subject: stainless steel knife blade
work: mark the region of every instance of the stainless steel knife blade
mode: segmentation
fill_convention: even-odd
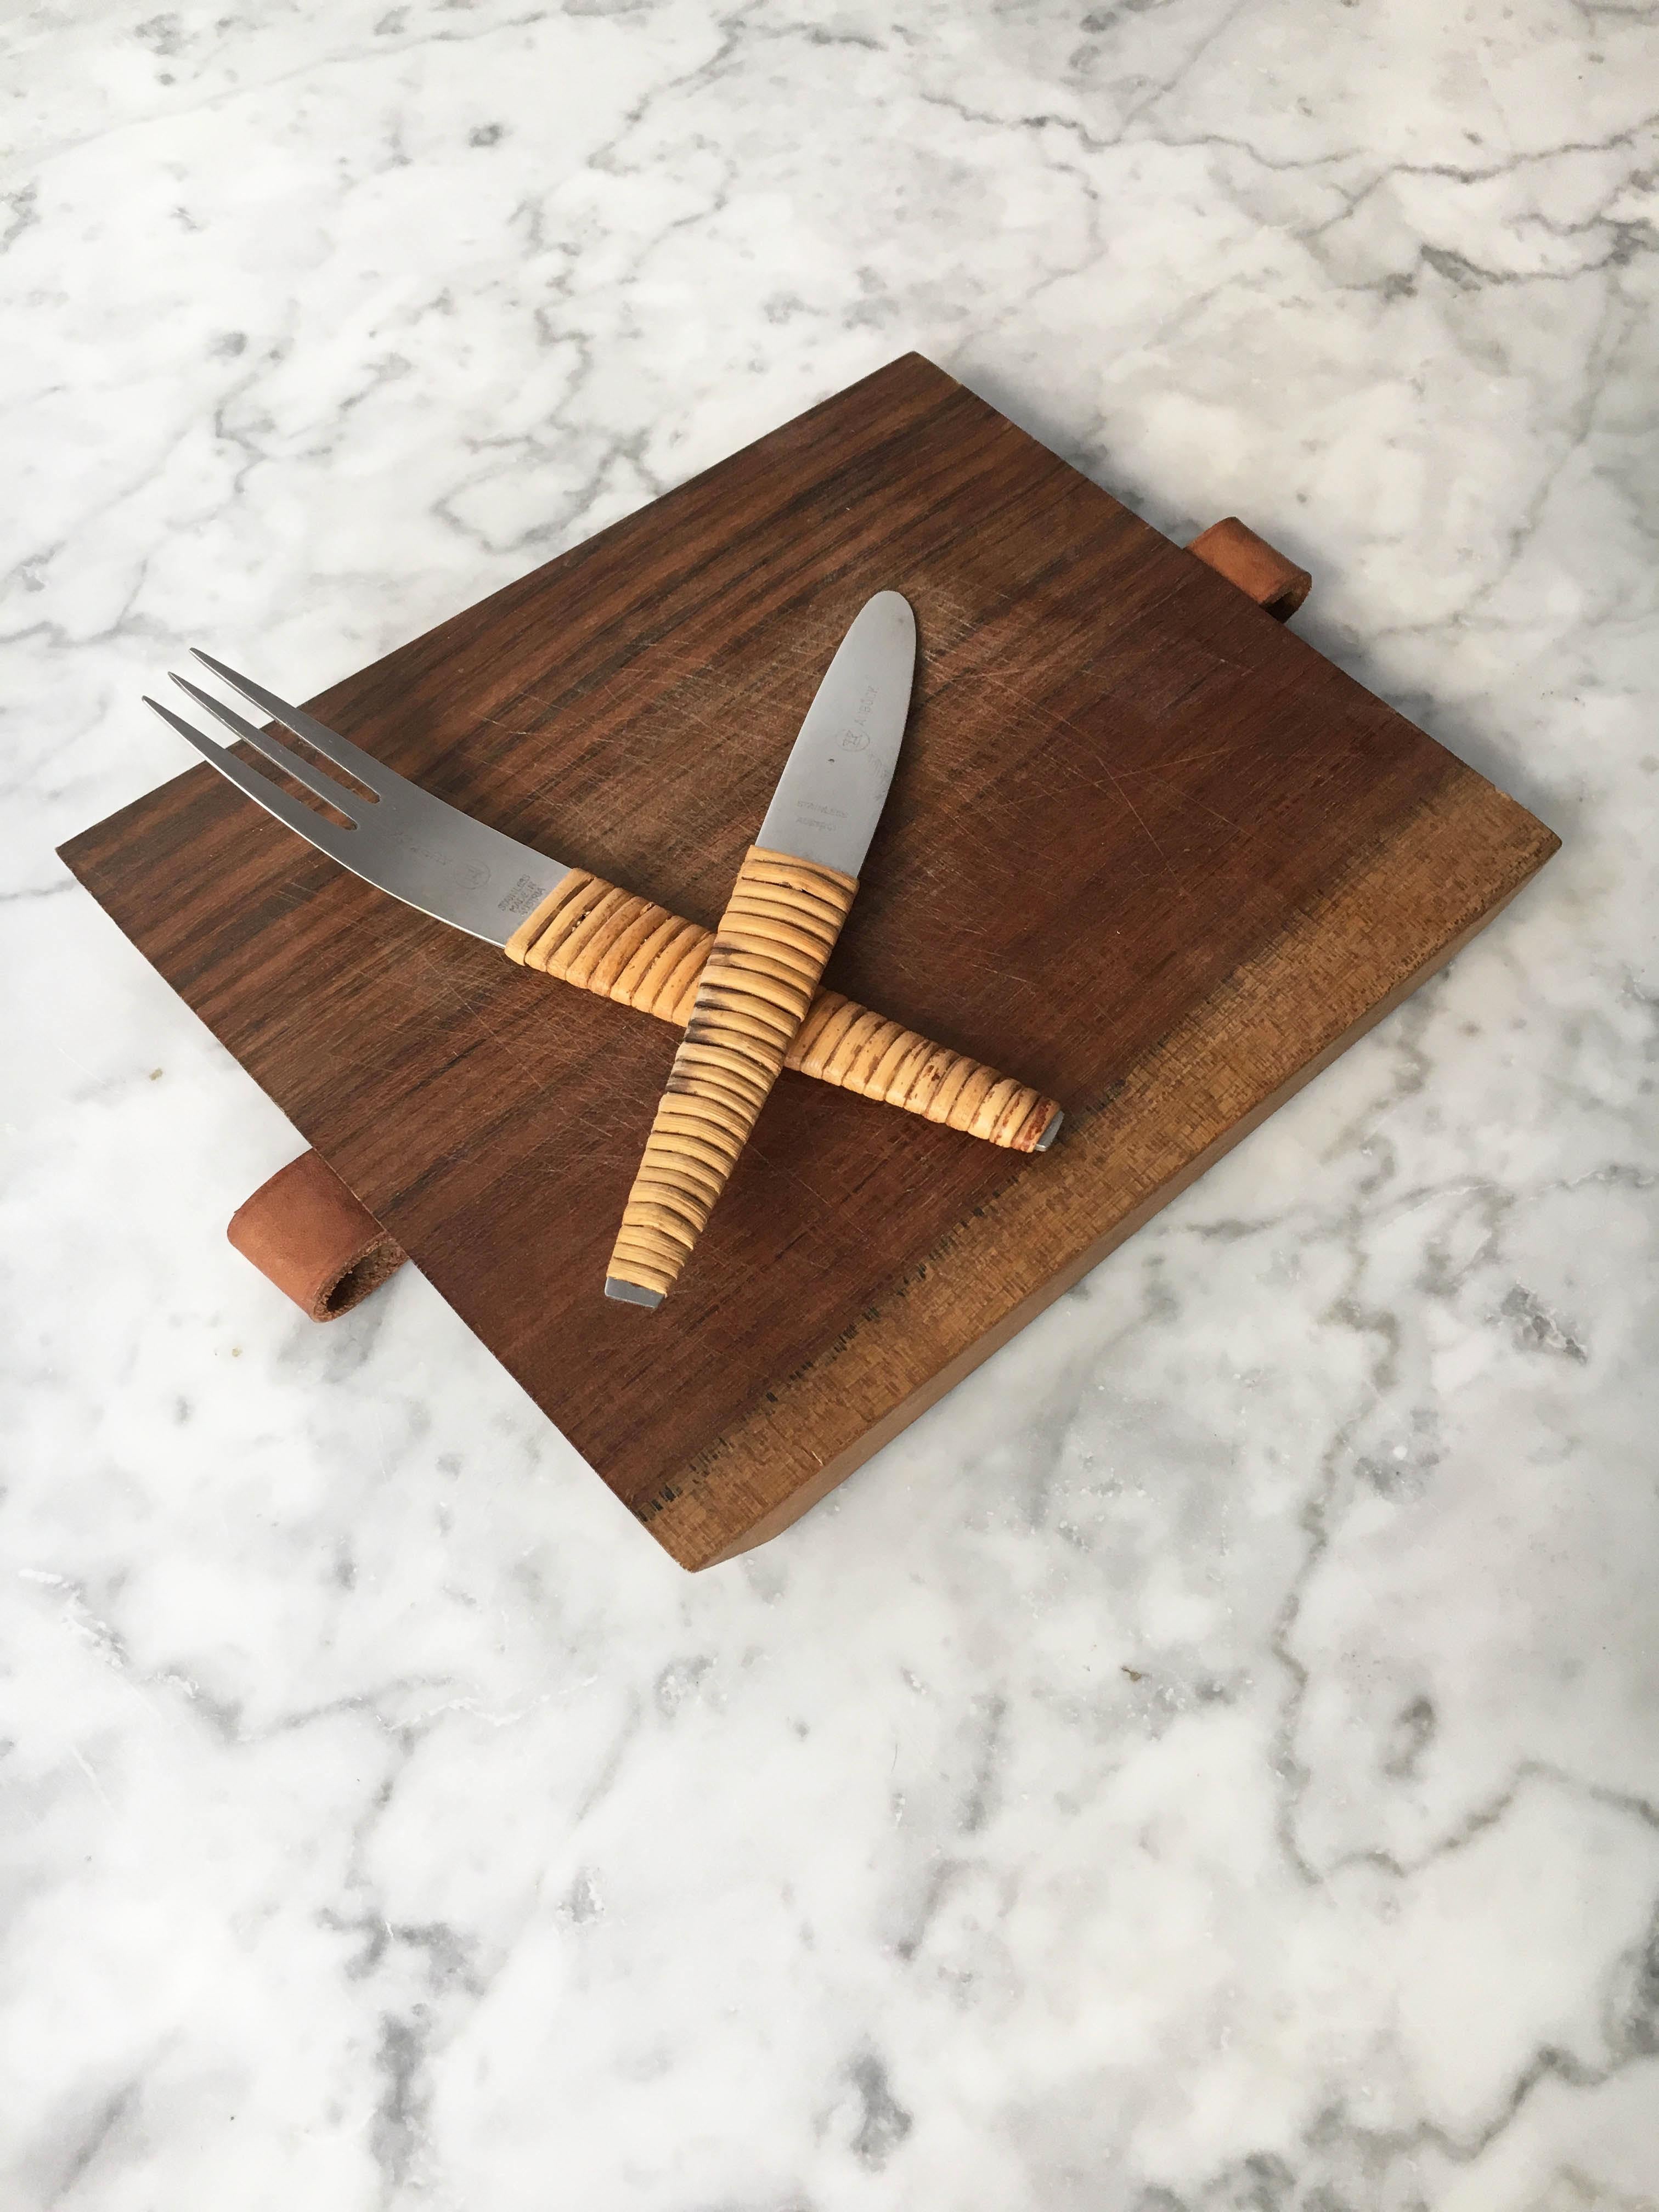
[[[801,726],[755,842],[762,848],[793,854],[858,878],[886,799],[908,719],[916,653],[915,619],[908,601],[896,591],[872,595],[852,622],[825,674]]]

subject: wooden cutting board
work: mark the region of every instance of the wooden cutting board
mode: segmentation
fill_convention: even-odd
[[[64,856],[86,885],[657,1539],[689,1568],[726,1559],[784,1527],[1049,1302],[1444,960],[1556,849],[1553,833],[1212,573],[926,361],[908,356],[320,696],[316,714],[441,796],[530,843],[712,925],[830,654],[863,599],[890,586],[911,599],[921,631],[916,702],[896,780],[827,984],[1050,1092],[1070,1118],[1048,1155],[1014,1156],[786,1074],[678,1291],[654,1316],[600,1295],[607,1255],[677,1039],[663,1024],[529,973],[360,884],[198,766],[75,840]],[[234,655],[280,690],[284,678],[250,646]]]

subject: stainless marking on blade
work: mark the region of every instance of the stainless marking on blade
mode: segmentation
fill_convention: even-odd
[[[817,862],[857,878],[887,797],[908,718],[915,659],[915,626],[913,611],[900,592],[884,590],[868,600],[851,623],[807,712],[755,842],[762,847]]]

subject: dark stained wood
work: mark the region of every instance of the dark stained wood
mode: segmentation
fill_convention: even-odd
[[[654,1315],[603,1297],[605,1261],[676,1044],[661,1024],[538,977],[361,885],[198,767],[72,842],[68,864],[654,1535],[686,1566],[706,1565],[776,1531],[1060,1291],[1480,926],[1556,848],[1553,834],[1195,560],[921,358],[908,356],[322,696],[313,711],[406,774],[484,820],[708,925],[718,917],[820,673],[862,599],[884,586],[904,592],[920,622],[916,704],[895,787],[826,983],[1058,1097],[1069,1122],[1050,1154],[1011,1155],[786,1073],[672,1297]]]

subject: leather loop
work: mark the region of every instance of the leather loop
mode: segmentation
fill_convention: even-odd
[[[405,1254],[314,1150],[307,1152],[269,1179],[237,1210],[228,1226],[228,1241],[313,1321],[335,1320],[362,1302],[404,1262]]]
[[[1215,522],[1193,540],[1187,550],[1220,574],[1279,622],[1286,621],[1305,601],[1311,587],[1311,574],[1290,561],[1235,516]]]

